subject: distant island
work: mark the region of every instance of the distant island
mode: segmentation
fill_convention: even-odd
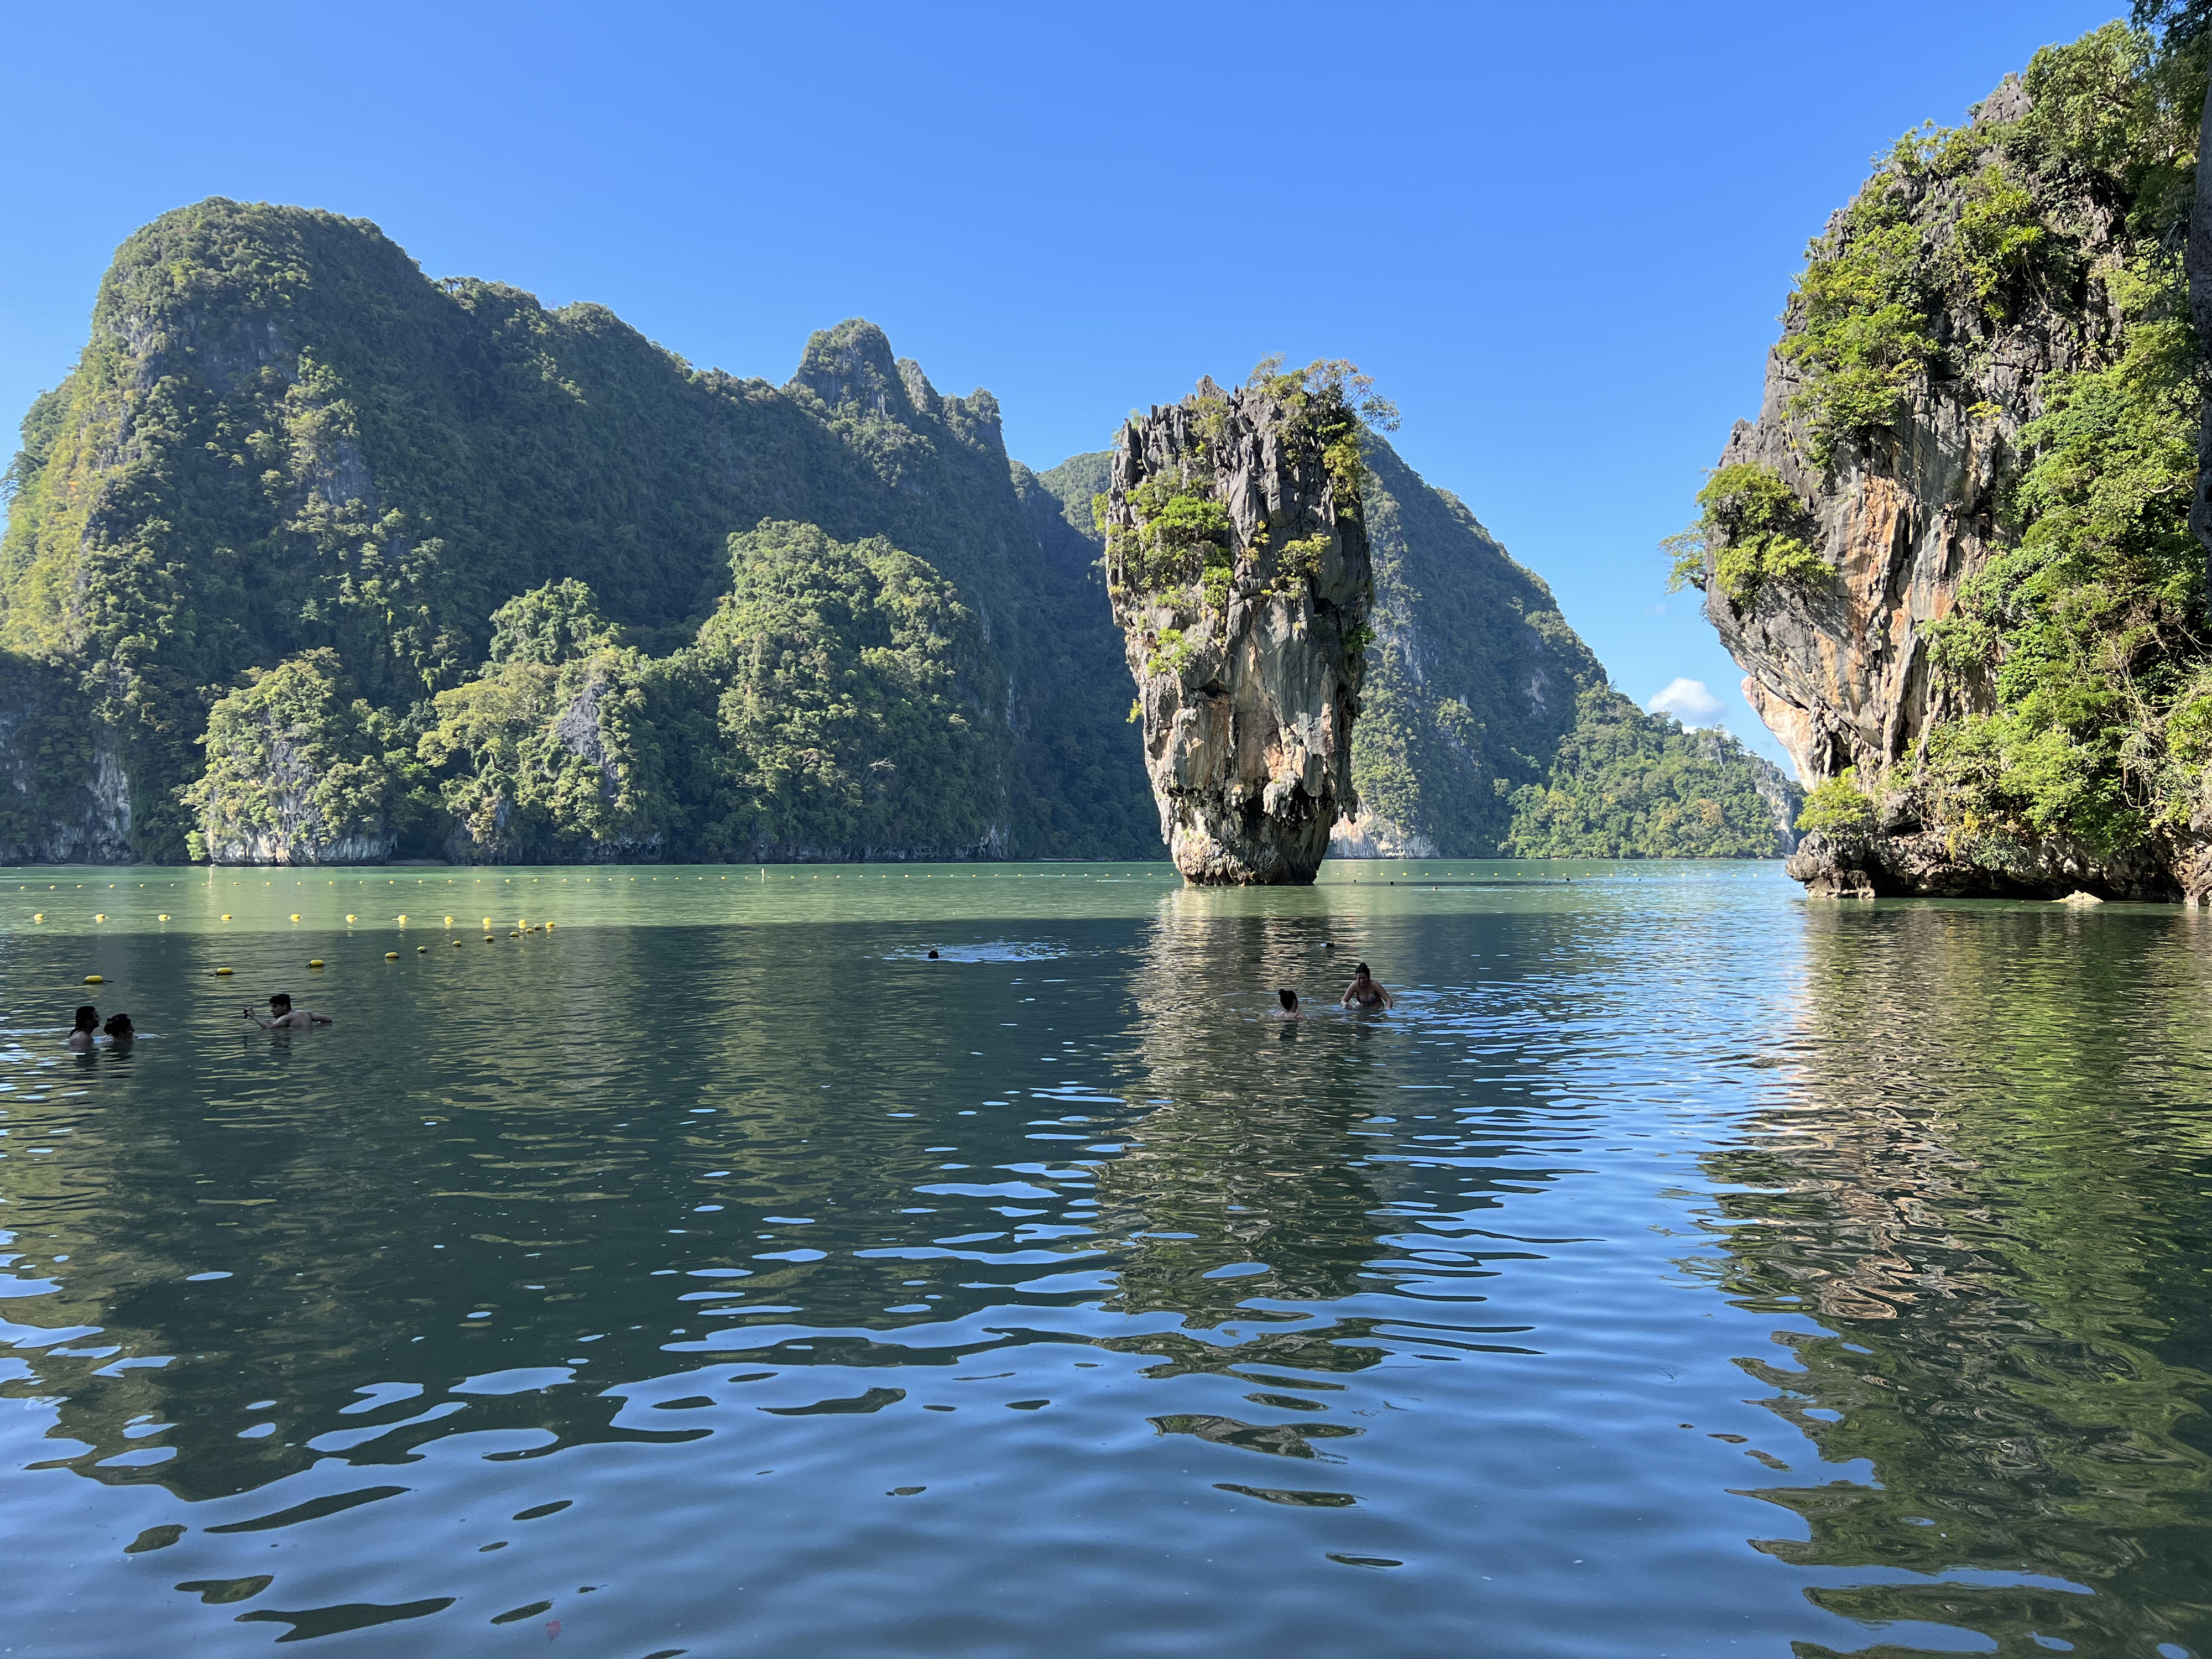
[[[212,199],[164,215],[125,242],[100,286],[88,343],[71,375],[33,404],[10,469],[0,598],[0,860],[317,864],[428,857],[473,862],[1158,858],[1164,849],[1091,512],[1109,457],[1081,455],[1039,474],[1007,457],[992,394],[945,395],[864,320],[815,334],[785,386],[696,368],[592,304],[555,309],[497,283],[430,279],[373,224],[317,210]],[[1615,692],[1539,578],[1510,560],[1456,497],[1430,488],[1374,434],[1363,446],[1376,593],[1352,771],[1360,811],[1337,831],[1340,855],[1773,857],[1794,846],[1796,787],[1721,732],[1688,732]]]

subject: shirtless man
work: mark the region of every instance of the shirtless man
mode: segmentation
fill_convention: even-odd
[[[266,1030],[306,1029],[313,1025],[332,1024],[331,1017],[293,1008],[289,994],[278,993],[269,998],[270,1018],[264,1019],[250,1006],[241,1009],[242,1015]]]
[[[88,1052],[93,1047],[100,1029],[100,1023],[95,1005],[82,1005],[76,1010],[74,1027],[65,1042],[65,1047],[75,1052]]]
[[[1389,992],[1372,979],[1368,964],[1362,963],[1358,965],[1355,976],[1342,995],[1340,1001],[1343,1006],[1366,1009],[1371,1008],[1386,1010],[1394,1006],[1394,1000]]]

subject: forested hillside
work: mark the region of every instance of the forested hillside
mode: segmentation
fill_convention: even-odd
[[[379,811],[403,851],[550,856],[620,830],[610,845],[771,858],[878,842],[883,779],[933,750],[909,718],[936,698],[943,716],[993,733],[960,815],[895,819],[934,852],[949,844],[1024,856],[1152,855],[1158,844],[1103,592],[1085,556],[1039,544],[988,393],[945,398],[862,321],[816,335],[787,386],[694,369],[594,305],[548,310],[519,289],[470,280],[430,281],[372,224],[307,210],[212,200],[164,216],[125,243],[100,290],[90,342],[76,371],[29,413],[0,559],[0,635],[9,707],[57,715],[70,739],[51,743],[38,720],[0,736],[0,760],[24,784],[0,830],[4,855],[182,857],[204,806],[188,804],[211,710],[252,675],[310,654],[390,757]],[[773,583],[823,580],[830,634],[781,641],[788,660],[769,675],[783,692],[838,706],[883,645],[834,592],[852,566],[788,562],[789,537],[730,540],[767,522],[810,525],[846,549],[881,542],[927,568],[961,652],[953,683],[827,747],[788,727],[720,782],[712,810],[679,812],[599,726],[665,702],[670,669],[650,667],[736,611],[756,618]],[[537,759],[605,751],[597,805],[537,766],[526,811],[481,748],[433,735],[456,719],[455,693],[483,704],[518,671],[487,659],[498,607],[560,580],[586,582],[607,627],[598,666],[508,706],[519,722],[550,711]],[[489,810],[508,824],[488,838],[471,829]]]

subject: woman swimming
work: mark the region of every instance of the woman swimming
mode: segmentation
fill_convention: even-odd
[[[1358,965],[1354,978],[1340,1000],[1342,1006],[1349,1007],[1388,1009],[1394,1006],[1394,1000],[1389,993],[1372,979],[1368,964],[1363,962]]]

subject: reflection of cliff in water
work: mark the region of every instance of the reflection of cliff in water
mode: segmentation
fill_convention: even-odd
[[[1358,1164],[1364,1149],[1347,1131],[1368,1112],[1359,1096],[1369,1066],[1365,1026],[1347,1019],[1291,1024],[1270,1017],[1279,984],[1322,995],[1322,973],[1335,968],[1319,947],[1328,934],[1322,915],[1242,915],[1208,894],[1170,894],[1145,945],[1135,988],[1141,1030],[1139,1097],[1155,1104],[1134,1127],[1129,1151],[1100,1168],[1100,1200],[1111,1228],[1137,1237],[1114,1305],[1130,1312],[1170,1308],[1200,1328],[1297,1317],[1243,1306],[1252,1300],[1328,1301],[1353,1293],[1377,1247],[1371,1212],[1381,1200]],[[1328,1366],[1324,1352],[1296,1362]]]
[[[1820,1605],[1863,1620],[1924,1620],[1986,1632],[2008,1653],[2038,1651],[2030,1633],[2099,1653],[2140,1652],[2211,1636],[2212,1361],[2204,1329],[2212,1134],[2202,1082],[2212,1050],[2201,1015],[2212,972],[2212,928],[2188,914],[1886,907],[1864,912],[1816,907],[1808,909],[1798,1085],[1748,1148],[1711,1160],[1715,1179],[1756,1189],[1727,1194],[1728,1287],[1752,1308],[1812,1316],[1829,1334],[1777,1334],[1803,1367],[1742,1361],[1775,1394],[1765,1403],[1808,1433],[1830,1460],[1869,1459],[1873,1478],[1757,1492],[1804,1517],[1811,1538],[1759,1542],[1770,1554],[1804,1566],[1945,1575],[1950,1582],[1862,1583],[1813,1591]]]

